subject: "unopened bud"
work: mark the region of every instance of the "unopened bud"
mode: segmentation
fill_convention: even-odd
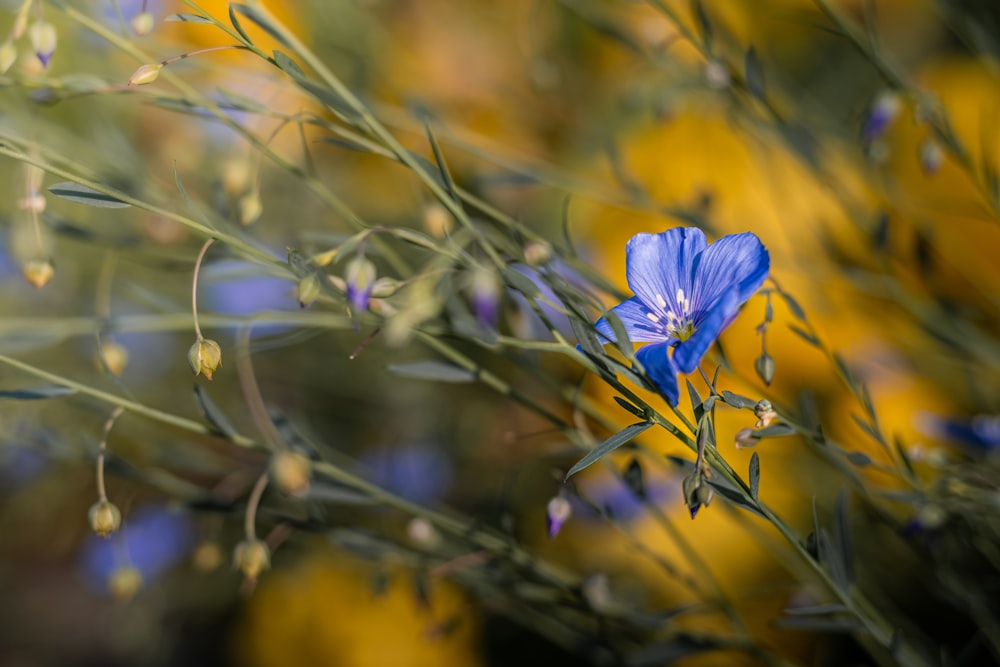
[[[117,377],[121,376],[128,363],[129,355],[127,348],[117,342],[108,340],[102,342],[99,352],[99,367],[103,361],[103,367],[106,367],[108,371]]]
[[[439,238],[443,238],[450,232],[454,225],[454,221],[451,215],[445,207],[440,202],[432,202],[425,207],[423,213],[423,224],[425,229],[432,235]]]
[[[194,550],[192,557],[193,566],[198,570],[202,572],[211,572],[218,568],[223,561],[223,555],[222,551],[217,543],[213,541],[203,541]]]
[[[559,532],[564,523],[572,516],[572,504],[562,495],[558,495],[549,500],[547,507],[547,526],[549,538],[554,538]]]
[[[754,406],[754,412],[758,419],[755,425],[758,428],[762,428],[766,427],[777,417],[777,413],[773,409],[772,404],[767,399],[763,399]]]
[[[238,212],[240,225],[249,226],[259,219],[263,211],[262,201],[259,192],[255,189],[241,197],[238,203]]]
[[[367,310],[371,294],[373,290],[377,275],[375,265],[364,256],[358,256],[349,261],[345,269],[346,295],[352,308],[359,313]]]
[[[400,289],[400,281],[387,277],[383,277],[376,280],[373,286],[371,297],[378,299],[383,299],[393,295]]]
[[[759,440],[756,436],[754,430],[750,428],[744,428],[737,432],[735,436],[735,445],[738,450],[741,449],[755,447]]]
[[[499,318],[500,283],[496,274],[493,270],[482,266],[477,266],[473,271],[471,288],[473,308],[477,318],[482,323],[491,327],[495,327]]]
[[[876,97],[871,106],[862,129],[862,135],[865,140],[871,141],[880,137],[888,128],[898,115],[902,107],[902,101],[897,93],[893,91],[884,91]]]
[[[128,86],[136,86],[149,84],[157,80],[161,71],[165,67],[161,62],[141,65],[130,77],[128,81]]]
[[[320,277],[316,274],[312,273],[299,280],[297,287],[297,297],[300,307],[304,308],[312,304],[318,298],[321,293]]]
[[[192,346],[189,351],[188,356],[189,363],[196,376],[202,373],[207,379],[211,380],[216,369],[222,365],[221,356],[221,347],[216,341],[209,339],[199,338]]]
[[[944,153],[939,143],[932,139],[927,139],[920,145],[920,163],[923,170],[924,174],[929,176],[935,174],[940,168],[944,159]]]
[[[132,565],[123,565],[114,569],[108,577],[107,584],[108,590],[115,599],[124,602],[131,600],[141,589],[144,583],[143,577],[140,571]]]
[[[39,258],[29,260],[23,265],[22,270],[25,279],[36,288],[41,288],[48,284],[54,275],[54,266],[51,260]]]
[[[152,13],[144,11],[134,16],[131,23],[134,33],[139,36],[145,36],[151,33],[155,24],[155,19]]]
[[[552,249],[551,245],[543,241],[535,241],[527,244],[524,249],[524,254],[525,262],[530,266],[536,267],[548,263],[552,258]]]
[[[56,48],[57,42],[57,33],[55,28],[52,24],[45,21],[37,21],[32,24],[28,30],[28,35],[31,46],[35,54],[44,67],[47,67]]]
[[[755,369],[758,375],[767,386],[772,382],[776,368],[774,359],[768,353],[764,352],[755,360]]]
[[[14,63],[17,57],[17,48],[11,40],[6,40],[0,47],[0,74],[6,73]]]
[[[103,538],[107,538],[120,528],[122,518],[121,513],[117,506],[105,499],[93,504],[88,513],[89,523],[94,533]]]
[[[277,452],[272,456],[270,464],[270,475],[277,487],[285,493],[294,496],[303,496],[308,490],[310,485],[311,463],[308,457],[298,452],[286,449]]]
[[[261,573],[270,568],[270,551],[267,544],[257,538],[241,541],[234,550],[234,566],[244,574],[247,579],[255,581]]]
[[[438,544],[441,538],[440,534],[431,522],[422,517],[415,517],[407,523],[407,534],[410,540],[415,544],[424,548],[432,548]]]

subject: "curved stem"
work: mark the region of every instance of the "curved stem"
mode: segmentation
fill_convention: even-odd
[[[254,540],[256,536],[255,531],[255,516],[262,496],[269,479],[268,472],[265,471],[257,480],[252,490],[248,500],[245,517],[245,531],[247,540]]]
[[[107,441],[110,431],[118,417],[124,412],[124,408],[120,406],[114,409],[104,425],[99,447],[99,452],[96,465],[96,484],[100,501],[107,501],[107,498],[104,475],[104,466]]]
[[[196,260],[193,274],[192,285],[192,310],[194,325],[196,336],[199,341],[204,339],[202,334],[198,319],[197,300],[197,292],[198,278],[202,262],[208,249],[216,239],[208,238],[202,246]]]

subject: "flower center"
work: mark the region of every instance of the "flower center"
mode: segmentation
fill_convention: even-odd
[[[668,303],[661,294],[656,294],[657,305],[661,308],[663,313],[662,317],[651,313],[648,316],[651,321],[658,324],[662,323],[666,333],[672,335],[682,342],[687,340],[695,333],[696,329],[691,313],[691,305],[682,288],[678,289],[673,304],[669,304],[674,308],[668,308]],[[662,322],[665,317],[666,322]]]

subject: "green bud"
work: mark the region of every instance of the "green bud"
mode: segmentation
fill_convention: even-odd
[[[222,365],[221,356],[221,348],[216,341],[209,339],[199,338],[192,346],[189,351],[188,356],[189,363],[196,376],[202,373],[207,379],[211,380],[216,369]]]
[[[105,499],[99,501],[91,506],[88,515],[91,528],[99,537],[106,538],[119,529],[121,524],[122,518],[121,513],[117,506]]]

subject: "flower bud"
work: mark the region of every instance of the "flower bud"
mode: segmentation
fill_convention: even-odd
[[[120,528],[122,518],[121,513],[117,506],[105,499],[99,501],[91,506],[88,515],[91,528],[97,535],[103,538],[107,538]]]
[[[320,279],[317,274],[312,273],[299,280],[297,287],[297,297],[300,307],[305,308],[310,305],[318,298],[321,293]]]
[[[871,106],[862,129],[862,135],[865,140],[870,141],[877,139],[886,131],[898,115],[902,107],[902,101],[897,93],[893,91],[884,91],[876,97]]]
[[[432,235],[439,238],[445,238],[454,226],[454,221],[451,215],[445,207],[440,203],[435,201],[429,204],[424,208],[423,215],[423,224],[425,229]]]
[[[199,572],[211,572],[218,568],[222,562],[223,556],[222,552],[218,544],[213,541],[202,541],[194,550],[192,557],[192,564]]]
[[[298,496],[305,495],[310,485],[311,463],[308,457],[299,452],[286,449],[277,452],[272,456],[270,464],[270,472],[271,478],[280,490],[289,495]]]
[[[45,21],[37,21],[32,24],[28,30],[28,35],[31,46],[37,57],[44,67],[47,67],[56,48],[57,42],[57,33],[55,28],[52,24]]]
[[[145,36],[151,33],[155,24],[155,17],[149,12],[143,11],[133,17],[131,24],[132,28],[136,35],[141,36]]]
[[[731,75],[727,67],[718,61],[711,60],[706,63],[704,73],[706,82],[709,87],[714,90],[722,90],[728,87],[731,82]]]
[[[529,242],[524,249],[524,254],[525,262],[530,266],[535,267],[547,264],[552,258],[552,246],[545,241]]]
[[[772,382],[776,368],[774,358],[764,351],[755,361],[755,369],[758,375],[767,386]]]
[[[735,445],[738,450],[754,447],[759,441],[755,434],[754,430],[750,428],[744,428],[737,432],[735,436]]]
[[[117,342],[108,340],[102,342],[99,352],[98,366],[102,369],[106,367],[108,371],[116,377],[120,377],[127,365],[129,357],[128,349]]]
[[[407,524],[407,534],[410,540],[418,546],[425,548],[434,548],[440,541],[441,537],[439,533],[432,523],[423,517],[413,517]]]
[[[261,573],[270,568],[270,551],[265,542],[255,538],[239,542],[234,551],[234,566],[252,581],[257,579]]]
[[[51,260],[44,258],[36,258],[27,261],[22,268],[23,275],[28,282],[37,288],[41,288],[48,284],[54,275],[54,266]]]
[[[495,327],[499,318],[500,283],[495,272],[489,268],[478,266],[473,271],[471,287],[473,308],[478,320],[483,324],[490,327]]]
[[[249,226],[259,219],[263,211],[262,201],[259,192],[255,189],[242,196],[238,203],[238,209],[239,223],[244,226]]]
[[[125,602],[132,599],[141,589],[144,582],[142,574],[138,569],[131,565],[123,565],[114,569],[108,577],[107,584],[108,590],[115,599]]]
[[[192,345],[188,353],[188,357],[189,363],[196,376],[203,373],[207,379],[211,380],[216,369],[222,365],[221,356],[221,348],[215,340],[200,338]]]
[[[6,73],[14,63],[17,57],[17,48],[12,41],[8,39],[0,47],[0,74]]]
[[[158,79],[160,73],[164,66],[161,62],[141,65],[130,77],[128,81],[128,86],[134,86],[150,84]]]
[[[559,532],[562,526],[572,516],[572,508],[571,503],[561,494],[551,498],[547,505],[547,526],[549,538],[554,538]]]
[[[371,294],[377,277],[375,265],[364,256],[357,256],[348,263],[345,270],[346,290],[347,299],[354,310],[360,312],[367,310]]]
[[[377,299],[383,299],[393,295],[400,289],[400,282],[394,278],[383,277],[376,280],[374,284],[371,296]]]
[[[754,406],[754,412],[758,419],[755,425],[758,428],[762,428],[766,427],[777,417],[777,413],[773,409],[772,404],[767,399],[763,399]]]
[[[940,168],[944,159],[944,153],[939,143],[932,139],[927,139],[920,145],[920,163],[923,170],[924,174],[929,176],[935,174]]]

